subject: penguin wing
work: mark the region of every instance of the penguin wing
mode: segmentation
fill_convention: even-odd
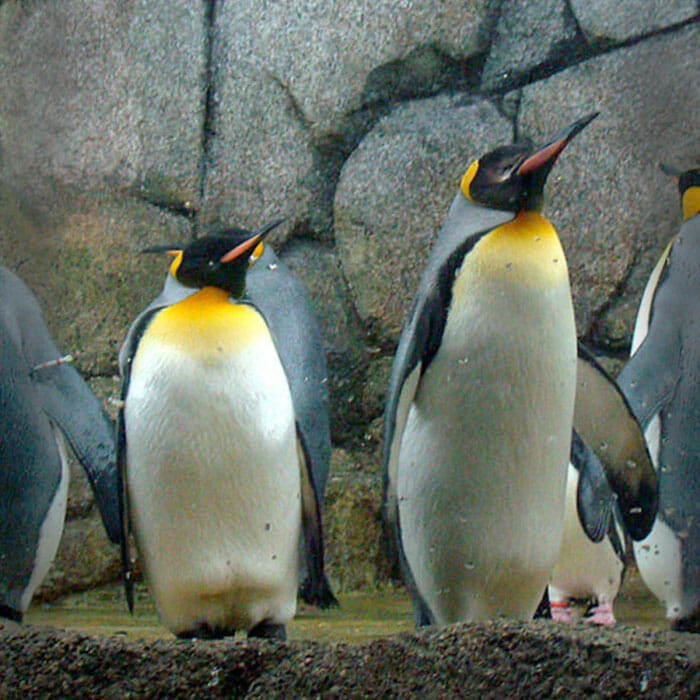
[[[321,511],[309,457],[300,427],[297,422],[297,449],[299,457],[301,489],[302,517],[302,527],[305,546],[307,577],[302,586],[300,592],[305,601],[321,608],[327,608],[333,606],[338,606],[338,602],[332,592],[324,571],[324,550],[322,528]]]
[[[622,520],[630,536],[639,541],[648,535],[655,519],[658,506],[658,479],[648,452],[642,429],[624,396],[614,381],[605,372],[580,342],[578,348],[577,383],[574,416],[574,429],[600,460],[607,480],[617,497]]]
[[[113,429],[98,400],[75,368],[66,364],[42,366],[59,358],[61,354],[52,339],[44,321],[39,302],[26,284],[7,268],[0,266],[0,290],[3,303],[3,320],[26,364],[26,371],[33,386],[41,409],[62,431],[87,475],[108,536],[114,543],[119,540],[116,460]]]
[[[290,387],[301,449],[304,519],[304,536],[306,560],[306,577],[300,587],[300,594],[304,602],[324,608],[337,603],[323,572],[323,550],[320,515],[330,462],[331,448],[328,402],[328,375],[321,331],[306,290],[291,270],[279,260],[270,246],[265,244],[261,257],[249,269],[246,280],[247,297],[265,318]]]
[[[59,427],[69,443],[75,455],[85,470],[107,533],[111,541],[116,543],[120,541],[118,482],[114,429],[96,397],[76,370],[68,365],[60,365],[34,372],[35,380],[44,411]]]
[[[451,205],[436,241],[431,251],[412,306],[400,337],[391,372],[384,418],[383,469],[383,487],[382,510],[389,559],[393,569],[400,563],[401,547],[396,489],[398,458],[404,430],[410,407],[419,388],[420,380],[440,346],[450,304],[454,277],[464,258],[483,235],[513,219],[515,215],[511,212],[488,209],[474,204],[458,192]]]
[[[700,344],[700,333],[697,309],[698,283],[700,276],[700,215],[695,215],[683,223],[679,232],[662,256],[658,264],[662,266],[660,274],[655,269],[648,284],[654,285],[652,297],[647,312],[648,330],[643,340],[619,375],[618,382],[644,429],[654,415],[673,401],[682,377],[697,374],[697,355]],[[639,316],[646,312],[640,307]],[[638,332],[635,328],[635,341]]]
[[[594,452],[574,430],[572,436],[570,462],[579,473],[579,478],[577,492],[577,509],[579,520],[587,536],[594,542],[600,542],[608,531],[615,502],[615,497],[605,475],[602,464]]]
[[[306,290],[293,272],[279,260],[270,246],[265,244],[263,254],[248,271],[246,285],[248,297],[264,317],[268,325],[289,384],[298,427],[302,436],[320,503],[322,501],[329,469],[331,450],[327,366],[321,331]]]

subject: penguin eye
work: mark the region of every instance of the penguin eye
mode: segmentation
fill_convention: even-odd
[[[213,268],[215,266],[215,262],[213,260],[209,260],[207,264],[209,268]]]

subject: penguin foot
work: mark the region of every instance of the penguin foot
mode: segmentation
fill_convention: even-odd
[[[286,627],[282,624],[274,623],[269,620],[263,620],[248,631],[248,638],[257,638],[281,641],[286,641]]]
[[[616,623],[616,619],[613,613],[612,603],[603,603],[588,609],[584,618],[584,622],[588,624],[607,626],[614,626]]]
[[[305,578],[299,588],[299,594],[302,600],[306,603],[323,609],[327,609],[331,607],[339,607],[339,602],[335,597],[324,574],[321,583],[314,583],[310,577]]]
[[[16,609],[6,605],[0,603],[0,625],[8,621],[16,623],[21,625],[23,618],[23,613]]]
[[[693,613],[683,618],[679,618],[671,621],[671,629],[674,631],[683,632],[700,633],[700,606],[695,609]]]
[[[550,602],[551,619],[555,622],[567,624],[572,624],[572,619],[571,612],[567,603],[565,602]]]
[[[197,626],[191,629],[176,633],[176,636],[180,639],[186,640],[191,639],[209,639],[207,640],[221,639],[227,636],[234,636],[236,630],[213,627],[206,623],[199,623]]]

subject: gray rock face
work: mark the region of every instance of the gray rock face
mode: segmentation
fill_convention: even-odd
[[[632,37],[649,33],[684,21],[697,14],[698,9],[696,0],[570,0],[570,4],[582,30],[589,40],[604,38],[620,41]]]
[[[356,310],[363,321],[371,326],[376,334],[397,340],[429,250],[464,172],[472,160],[496,145],[512,141],[512,125],[491,103],[484,100],[470,101],[461,97],[441,96],[404,104],[378,123],[347,161],[343,169],[336,193],[334,211],[334,227],[343,270]]]
[[[294,112],[293,104],[284,88],[265,71],[249,62],[231,59],[228,39],[221,24],[214,50],[217,81],[217,99],[206,180],[203,223],[227,226],[237,225],[255,229],[264,222],[283,217],[289,222],[272,235],[272,240],[280,240],[291,228],[308,227],[311,214],[318,206],[318,198],[313,195],[321,188],[313,171],[314,154],[308,129]]]
[[[700,39],[700,28],[697,24],[671,35],[654,38],[636,46],[593,59],[523,89],[519,130],[538,138],[597,108],[602,114],[566,149],[548,182],[546,212],[559,230],[570,266],[579,334],[592,336],[618,350],[626,347],[641,287],[628,288],[628,278],[636,268],[642,271],[639,282],[646,279],[661,249],[678,226],[680,215],[677,192],[674,185],[658,170],[658,162],[690,163],[699,156],[700,128],[696,115],[700,114],[700,67],[696,57]]]
[[[525,79],[527,75],[542,65],[556,61],[567,52],[573,58],[580,49],[578,45],[579,35],[565,0],[544,0],[534,3],[529,0],[504,0],[482,76],[482,89],[493,89],[513,81]]]
[[[340,117],[361,107],[368,87],[372,87],[371,73],[386,64],[403,59],[415,49],[428,45],[457,58],[466,58],[487,48],[489,33],[501,0],[476,0],[466,3],[455,0],[379,0],[369,3],[364,0],[329,1],[319,0],[282,0],[274,3],[246,0],[226,3],[221,8],[221,24],[227,28],[228,48],[233,58],[246,61],[272,75],[291,92],[304,116],[316,131],[323,134],[333,133]],[[369,94],[370,99],[380,96]]]
[[[3,98],[0,104],[0,137],[2,141],[2,178],[22,191],[22,200],[43,211],[53,211],[57,203],[52,198],[54,184],[85,190],[115,188],[123,190],[139,186],[150,178],[167,179],[172,191],[181,192],[184,198],[195,199],[198,189],[198,154],[203,110],[199,98],[203,66],[202,18],[190,2],[169,2],[157,7],[146,0],[125,4],[112,0],[96,3],[79,0],[56,3],[3,3],[0,9],[0,70],[3,76]]]

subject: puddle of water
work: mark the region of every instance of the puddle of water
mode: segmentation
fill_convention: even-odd
[[[137,639],[173,638],[159,623],[152,600],[144,585],[137,586],[134,617],[127,612],[125,599],[120,586],[111,586],[71,596],[55,602],[32,605],[25,618],[29,624],[73,630],[89,634],[122,635]],[[356,643],[414,629],[409,599],[402,590],[378,592],[338,595],[340,608],[324,611],[300,605],[297,616],[288,627],[288,638],[332,642]],[[668,624],[661,606],[646,589],[637,572],[631,567],[615,606],[615,613],[619,623],[667,630]]]

